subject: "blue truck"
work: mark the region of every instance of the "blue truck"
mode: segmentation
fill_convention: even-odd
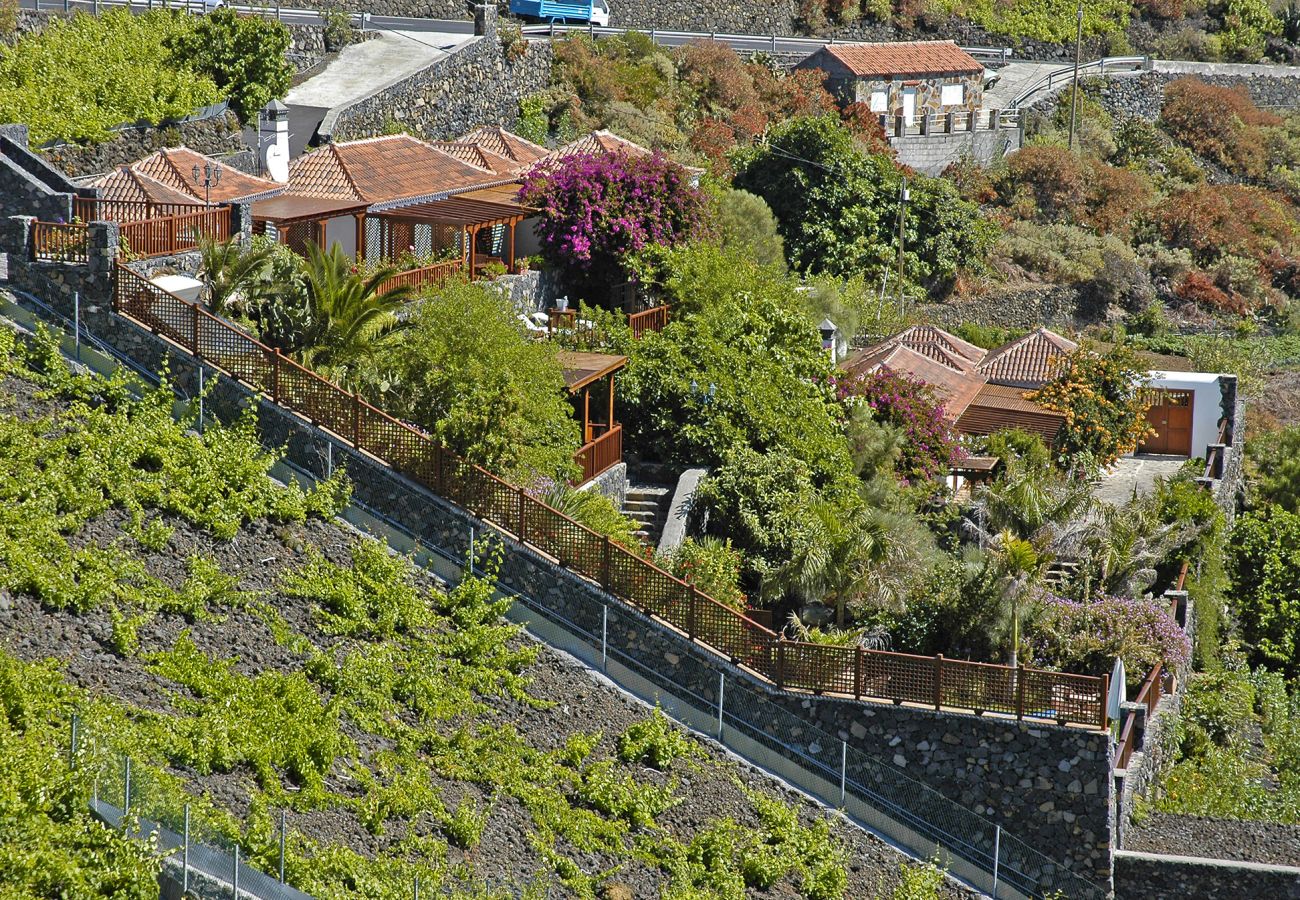
[[[567,3],[556,0],[510,0],[509,8],[512,13],[550,23],[588,22],[601,26],[608,26],[610,14],[607,0],[571,0]]]

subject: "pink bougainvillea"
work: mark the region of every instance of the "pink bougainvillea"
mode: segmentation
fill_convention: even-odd
[[[1147,672],[1157,661],[1169,669],[1182,669],[1190,662],[1191,644],[1186,632],[1171,616],[1167,607],[1159,601],[1147,598],[1102,597],[1095,600],[1081,602],[1046,594],[1041,603],[1041,613],[1030,631],[1028,642],[1035,665],[1085,674],[1100,675],[1109,672],[1116,656],[1122,657],[1130,677]]]
[[[839,398],[846,403],[864,403],[872,409],[877,419],[902,430],[904,440],[897,466],[898,475],[907,482],[932,480],[944,474],[948,467],[965,456],[942,412],[942,405],[930,387],[922,382],[882,369],[838,380],[835,385]]]
[[[581,154],[566,157],[528,176],[520,192],[521,203],[541,209],[538,231],[544,257],[587,286],[610,286],[627,281],[626,259],[650,245],[674,245],[699,236],[705,229],[706,204],[702,192],[688,183],[686,170],[661,155],[633,156],[623,153]]]

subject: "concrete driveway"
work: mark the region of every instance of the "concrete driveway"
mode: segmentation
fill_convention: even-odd
[[[1122,458],[1113,465],[1094,488],[1093,495],[1096,500],[1120,507],[1136,496],[1146,496],[1153,492],[1157,478],[1169,479],[1178,473],[1189,459],[1183,456],[1148,454],[1138,454]]]

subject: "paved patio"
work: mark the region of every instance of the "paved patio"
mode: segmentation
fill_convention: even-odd
[[[1116,506],[1120,506],[1132,499],[1134,495],[1145,496],[1152,492],[1157,478],[1171,478],[1186,464],[1188,458],[1184,456],[1145,454],[1138,455],[1122,458],[1114,464],[1094,488],[1093,494],[1095,499]]]

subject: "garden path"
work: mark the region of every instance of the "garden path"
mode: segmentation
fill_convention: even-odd
[[[1094,498],[1114,506],[1120,506],[1132,499],[1134,495],[1147,496],[1154,488],[1157,478],[1171,478],[1178,473],[1187,462],[1187,457],[1170,455],[1138,454],[1133,456],[1121,458],[1102,478],[1093,491]]]

